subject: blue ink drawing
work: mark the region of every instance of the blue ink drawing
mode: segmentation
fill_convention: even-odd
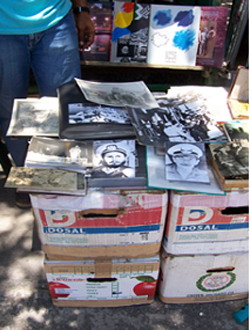
[[[126,35],[131,34],[131,31],[129,29],[125,28],[119,28],[117,27],[113,30],[112,35],[112,41],[116,41],[120,38]]]
[[[161,27],[163,27],[169,24],[172,18],[172,14],[171,10],[160,10],[162,11],[157,11],[153,18],[154,26],[154,28]]]
[[[195,31],[193,30],[184,30],[182,31],[176,32],[176,33],[173,39],[173,43],[175,47],[185,51],[189,50],[190,47],[193,46],[195,39]]]
[[[194,20],[194,15],[192,10],[188,10],[190,11],[180,11],[176,16],[174,20],[174,22],[178,22],[178,26],[180,26],[187,27],[187,26],[192,24]]]

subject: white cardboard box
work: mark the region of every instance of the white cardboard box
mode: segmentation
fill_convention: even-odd
[[[228,193],[224,196],[184,193],[171,191],[169,202],[169,208],[163,246],[166,252],[172,254],[201,254],[226,253],[244,251],[248,251],[248,223],[249,219],[248,208],[248,200],[249,196],[248,192],[232,192]]]
[[[247,298],[248,292],[248,253],[238,253],[233,254],[207,255],[176,256],[163,254],[161,262],[161,273],[159,287],[160,299],[166,303],[194,303],[222,301]]]
[[[159,255],[154,257],[139,259],[115,259],[105,260],[59,261],[54,261],[45,260],[45,268],[50,294],[54,305],[66,307],[82,306],[87,307],[103,307],[124,306],[151,303],[154,299],[159,272]]]
[[[31,198],[39,234],[44,252],[51,255],[59,255],[94,258],[111,257],[145,257],[152,256],[158,253],[160,249],[166,217],[168,198],[168,193],[157,190],[146,190],[124,191],[113,192],[105,191],[98,192],[94,191],[81,198],[77,197],[78,204],[75,201],[74,196],[59,196],[33,195]]]

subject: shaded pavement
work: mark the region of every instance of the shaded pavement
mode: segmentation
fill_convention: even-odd
[[[113,330],[171,330],[175,329],[186,330],[200,329],[205,330],[238,330],[248,329],[248,320],[242,324],[236,323],[232,316],[234,312],[238,310],[246,304],[246,300],[199,304],[164,304],[157,298],[151,305],[109,308],[68,308],[56,307],[52,305],[47,287],[43,266],[43,252],[36,248],[33,236],[34,217],[31,210],[22,210],[15,206],[14,199],[14,190],[3,188],[5,178],[0,169],[0,330],[56,329]]]

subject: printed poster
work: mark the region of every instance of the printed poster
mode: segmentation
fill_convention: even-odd
[[[111,54],[111,62],[138,63],[146,63],[147,59],[148,35],[149,29],[149,25],[150,5],[146,4],[136,4],[128,2],[120,2],[116,1],[114,4],[113,27],[112,35]]]
[[[112,3],[107,1],[102,2],[98,1],[88,1],[90,10],[90,16],[95,28],[96,33],[95,34],[95,38],[93,44],[82,52],[80,52],[80,56],[81,60],[92,61],[109,61],[110,53],[110,44],[112,28]]]
[[[201,7],[201,16],[199,32],[199,39],[197,54],[197,59],[196,64],[203,66],[222,67],[224,56],[224,50],[225,40],[227,28],[227,24],[228,8],[221,6],[219,7]]]
[[[198,45],[198,36],[200,21],[200,15],[201,11],[200,7],[188,6],[155,5],[154,5],[151,5],[148,52],[148,58],[147,62],[150,64],[194,66],[196,65],[196,57]]]

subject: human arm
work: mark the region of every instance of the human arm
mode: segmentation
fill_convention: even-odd
[[[87,11],[84,11],[73,14],[75,15],[75,20],[78,33],[79,49],[81,51],[82,51],[90,46],[94,41],[95,32],[95,28],[93,23],[88,12]],[[88,2],[85,0],[71,0],[73,8],[73,10],[78,7],[88,7]]]

